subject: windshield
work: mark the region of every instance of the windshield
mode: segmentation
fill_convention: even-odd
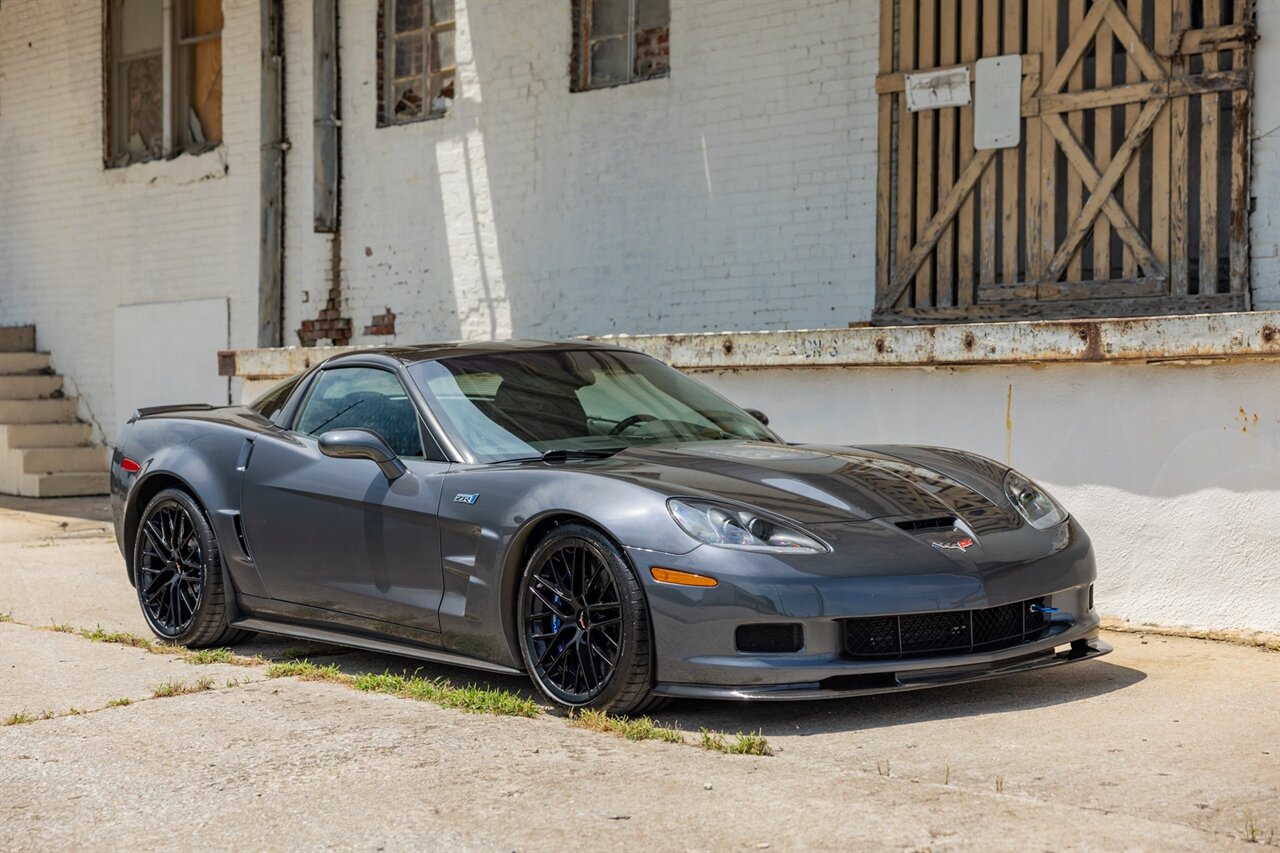
[[[482,463],[538,456],[550,450],[615,450],[627,447],[711,440],[750,440],[778,442],[777,437],[756,419],[701,384],[650,357],[622,351],[582,350],[490,354],[458,357],[412,364],[408,371],[453,439]]]

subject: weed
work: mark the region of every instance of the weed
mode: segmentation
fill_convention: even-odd
[[[649,740],[657,740],[672,743],[685,743],[684,736],[678,729],[661,726],[648,717],[629,719],[611,716],[607,712],[596,710],[583,710],[571,718],[571,725],[594,731],[612,734],[634,741]]]
[[[215,648],[211,649],[188,650],[181,655],[187,663],[198,665],[204,665],[218,663],[233,663],[237,656],[229,648]]]
[[[881,762],[877,761],[876,766],[878,775],[885,777],[891,776],[891,769],[890,764],[887,759],[882,766]]]
[[[401,676],[385,672],[381,674],[366,673],[356,677],[351,683],[355,689],[367,692],[379,692],[413,699],[430,701],[447,708],[455,708],[466,712],[499,715],[533,717],[541,714],[541,708],[534,701],[510,692],[471,685],[456,687],[444,678],[432,680],[411,676]]]
[[[305,659],[273,664],[267,669],[266,676],[272,678],[294,677],[306,681],[328,681],[340,683],[350,683],[353,678],[341,672],[336,664],[321,666]]]
[[[1003,775],[997,775],[995,779],[995,791],[998,793],[1003,793],[1004,789],[1004,785],[1005,781]]]
[[[766,739],[760,731],[745,733],[739,732],[733,736],[733,742],[729,742],[723,733],[708,730],[704,728],[701,731],[700,746],[705,749],[730,754],[769,756],[774,754]]]
[[[130,705],[132,701],[129,697],[121,697],[112,700],[108,703],[109,707],[121,707]]]
[[[8,611],[4,612],[0,612],[0,623],[13,622],[13,617],[11,612]]]
[[[36,717],[31,715],[24,711],[13,712],[4,722],[3,725],[8,726],[23,724],[34,721]]]
[[[72,626],[66,623],[58,623],[50,621],[52,622],[47,628],[47,630],[61,633],[74,634],[78,631]]]
[[[945,766],[944,775],[944,785],[950,785],[950,767],[948,762]]]
[[[187,682],[171,680],[157,685],[153,690],[152,694],[153,698],[165,698],[206,691],[212,689],[213,683],[212,679],[206,678],[201,678],[189,684]]]
[[[148,650],[152,650],[154,644],[149,639],[138,636],[128,632],[108,632],[99,625],[92,630],[82,628],[77,631],[81,637],[92,641],[116,644]]]

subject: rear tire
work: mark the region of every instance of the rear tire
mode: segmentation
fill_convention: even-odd
[[[576,522],[555,527],[537,546],[523,569],[518,600],[518,634],[523,662],[536,687],[558,713],[592,709],[625,716],[654,706],[652,646],[648,610],[642,587],[622,551],[597,529]]]
[[[154,634],[164,642],[195,648],[229,645],[242,641],[248,632],[229,627],[220,553],[213,531],[200,507],[188,492],[171,487],[158,493],[143,511],[134,546],[135,585],[143,615]]]

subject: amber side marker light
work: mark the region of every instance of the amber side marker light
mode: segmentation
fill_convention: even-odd
[[[718,585],[718,581],[710,577],[672,569],[657,567],[651,567],[650,572],[652,577],[659,582],[685,586],[704,587],[714,587]]]

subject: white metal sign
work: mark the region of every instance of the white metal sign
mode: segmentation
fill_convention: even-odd
[[[968,105],[971,101],[969,69],[967,65],[913,74],[906,74],[904,79],[907,107],[910,112]]]
[[[974,126],[974,147],[978,150],[1018,147],[1021,140],[1021,57],[1016,54],[977,60],[975,71]]]

